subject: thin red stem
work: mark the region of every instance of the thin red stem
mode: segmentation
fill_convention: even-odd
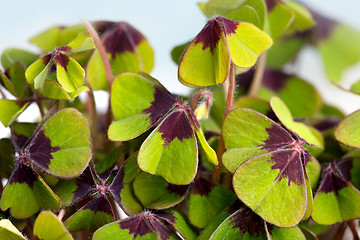
[[[347,223],[352,233],[354,238],[352,239],[356,240],[360,240],[357,229],[356,228],[355,221],[353,220],[349,221]]]
[[[109,107],[107,112],[105,129],[109,129],[108,128],[113,118],[111,108],[111,88],[114,77],[112,70],[110,61],[108,57],[104,46],[98,34],[94,28],[89,22],[85,21],[83,21],[84,26],[85,26],[92,38],[101,58],[104,68],[108,87],[109,97]],[[107,152],[108,152],[110,148],[109,144],[110,144],[105,135],[104,143],[105,145],[104,149],[106,153]]]
[[[97,32],[94,28],[89,22],[84,20],[83,23],[83,24],[88,31],[93,40],[96,47],[100,55],[105,71],[108,87],[109,93],[111,90],[111,86],[114,78],[110,62],[107,55],[105,48]]]

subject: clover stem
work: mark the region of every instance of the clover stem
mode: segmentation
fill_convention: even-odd
[[[113,117],[112,116],[110,97],[111,93],[111,88],[114,77],[111,66],[110,61],[108,57],[104,46],[98,34],[94,28],[89,22],[84,20],[83,24],[88,31],[90,35],[92,38],[101,58],[104,68],[107,82],[109,95],[109,105],[106,118],[106,122],[105,129],[108,129]],[[109,144],[110,144],[109,140],[108,142],[105,135],[105,141],[104,139],[105,147],[105,152],[108,152],[110,148]]]
[[[335,234],[333,239],[335,240],[339,240],[343,239],[344,234],[347,227],[347,226],[346,222],[342,222],[338,228]]]
[[[235,69],[235,65],[232,63],[231,62],[230,68],[229,81],[229,85],[227,93],[227,97],[225,109],[224,116],[224,119],[231,110],[232,110],[234,98],[235,92],[235,76],[236,78]]]
[[[226,104],[224,114],[224,119],[232,109],[233,105],[234,98],[235,92],[235,79],[236,75],[235,72],[235,66],[232,62],[230,66],[229,81],[229,85],[227,93]],[[218,165],[214,167],[212,175],[212,181],[216,183],[220,183],[222,164],[222,156],[225,151],[225,147],[223,138],[221,133],[220,137],[217,151],[217,155],[219,163]]]
[[[61,208],[59,212],[57,218],[60,220],[58,221],[62,221],[63,218],[65,214],[65,209],[63,208]]]
[[[203,89],[199,91],[193,96],[193,97],[191,101],[191,109],[194,111],[196,109],[198,102],[199,99],[204,96],[206,97],[206,100],[210,102],[210,106],[212,102],[212,94],[209,90]]]
[[[356,228],[354,220],[349,220],[351,221],[347,221],[347,223],[353,235],[353,239],[355,240],[359,240],[360,239]]]
[[[0,174],[0,191],[2,194],[3,190],[2,177],[1,172]]]
[[[251,84],[248,94],[249,97],[256,97],[258,93],[260,87],[262,83],[264,73],[266,64],[267,52],[263,52],[260,56],[257,63],[255,73],[253,78]]]
[[[1,86],[0,88],[0,94],[2,97],[2,99],[6,99],[6,96],[1,89]]]
[[[110,93],[111,89],[112,82],[114,78],[112,71],[111,65],[109,60],[104,46],[98,34],[94,28],[88,21],[84,20],[83,19],[83,24],[88,31],[93,40],[97,50],[98,50],[100,56],[103,64],[107,81],[108,89]]]
[[[90,91],[87,92],[86,106],[86,110],[89,116],[90,122],[90,128],[92,137],[94,140],[97,139],[98,132],[97,130],[98,124],[97,115],[95,98],[93,93],[93,89],[91,87],[88,83],[85,84],[89,87]]]
[[[45,113],[44,112],[43,106],[41,100],[40,101],[37,97],[36,102],[36,103],[39,109],[41,116],[42,117],[44,117]]]

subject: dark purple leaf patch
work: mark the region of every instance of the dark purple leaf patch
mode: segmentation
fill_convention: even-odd
[[[251,237],[257,237],[266,233],[264,225],[264,220],[263,220],[250,209],[246,207],[242,207],[233,214],[230,218],[231,221],[233,225],[233,228],[239,228],[241,232],[245,233],[245,232],[249,233]]]
[[[238,24],[240,24],[239,22],[235,21],[222,17],[218,17],[215,19],[219,22],[221,22],[221,24],[224,30],[226,35],[232,34],[235,33],[237,28]]]
[[[328,193],[332,192],[336,195],[341,189],[346,187],[350,184],[341,176],[338,168],[336,162],[331,162],[322,172],[322,179],[320,183],[320,185],[317,191],[319,193],[323,192],[324,193]]]
[[[185,110],[181,109],[179,109],[169,114],[164,120],[161,124],[158,131],[163,134],[161,136],[164,141],[164,146],[168,145],[171,142],[176,138],[177,138],[181,141],[184,139],[188,139],[194,137],[194,135],[192,127],[190,123],[190,121]]]
[[[104,34],[103,43],[105,47],[106,51],[112,55],[112,59],[114,59],[116,54],[120,54],[126,51],[131,52],[135,52],[136,47],[142,42],[145,38],[140,32],[126,22],[118,22],[111,26],[111,28]]]
[[[31,188],[33,188],[33,184],[38,178],[39,177],[37,173],[33,171],[30,167],[24,164],[16,164],[15,168],[8,181],[8,184],[21,183],[25,183]]]
[[[32,139],[19,153],[18,161],[22,161],[25,159],[29,161],[38,167],[42,170],[47,170],[52,158],[53,158],[52,153],[59,151],[61,148],[57,146],[51,146],[51,140],[45,134],[43,130],[39,130]]]
[[[182,185],[168,184],[167,188],[168,192],[178,194],[176,195],[182,196],[186,194],[189,189],[189,185]]]
[[[56,62],[62,67],[66,70],[67,70],[67,66],[69,61],[69,56],[66,55],[61,53],[57,53],[56,56]]]
[[[170,221],[169,212],[166,216],[159,214],[154,213],[147,211],[142,213],[141,213],[131,217],[124,219],[119,222],[120,229],[128,229],[130,234],[136,237],[140,236],[141,237],[147,234],[154,232],[163,240],[169,239],[172,232],[169,228],[167,224],[163,222],[163,219],[167,219],[166,222],[176,222],[171,220]]]
[[[198,178],[194,181],[194,185],[192,189],[192,194],[197,194],[203,196],[208,196],[210,192],[211,192],[213,187],[215,187],[215,184],[211,182],[210,181],[203,178]]]
[[[197,36],[195,38],[193,42],[197,44],[201,42],[203,45],[202,49],[204,50],[210,47],[210,51],[213,55],[216,47],[220,39],[222,33],[222,29],[217,20],[218,19],[212,19],[207,22],[207,23]]]
[[[298,185],[302,185],[305,184],[305,176],[304,169],[311,156],[303,146],[303,145],[308,143],[293,132],[295,139],[283,128],[279,124],[274,123],[268,128],[266,130],[268,137],[261,146],[261,149],[267,149],[271,154],[271,158],[269,162],[273,163],[271,170],[279,169],[279,174],[277,180],[279,181],[283,178],[288,178],[288,186],[292,182]]]
[[[281,170],[280,171],[278,175],[277,180],[279,181],[283,178],[288,178],[288,186],[292,182],[298,185],[305,185],[305,179],[303,167],[301,157],[301,153],[295,150],[291,149],[288,149],[284,150],[275,151],[271,154],[272,156],[270,162],[274,163],[274,164],[271,168],[272,170],[277,169]]]
[[[272,70],[268,70],[268,69],[264,71],[263,84],[267,87],[275,92],[279,92],[285,85],[289,79],[290,79],[291,75],[286,74],[280,71]]]
[[[353,167],[353,163],[354,159],[352,158],[345,158],[338,161],[336,163],[336,167],[338,171],[342,178],[344,178],[345,181],[350,182],[352,179],[351,175],[351,171]]]
[[[166,113],[170,111],[178,100],[177,98],[167,91],[164,87],[156,85],[155,86],[154,101],[152,101],[150,107],[148,108],[143,111],[145,114],[150,113],[150,117],[149,115],[151,125],[154,124],[162,118]]]
[[[47,54],[49,55],[46,55],[42,57],[41,58],[42,61],[44,65],[47,65],[52,59],[52,54]]]
[[[72,202],[75,203],[79,202],[81,200],[91,192],[94,191],[95,184],[96,184],[92,174],[89,167],[87,167],[81,175],[76,179],[76,183],[77,187],[75,191],[72,193],[74,194],[73,197]]]
[[[125,168],[123,165],[118,172],[113,180],[113,181],[110,186],[110,192],[114,199],[117,203],[120,207],[121,205],[121,200],[120,193],[124,186],[124,181],[123,183],[125,172]]]
[[[85,210],[88,209],[94,212],[94,214],[98,212],[98,211],[103,212],[109,215],[114,216],[113,210],[111,205],[109,201],[106,197],[102,196],[98,196],[82,208],[81,209],[81,210]]]
[[[273,124],[268,128],[266,129],[267,135],[268,133],[268,138],[265,140],[263,145],[261,145],[261,149],[266,149],[270,151],[273,151],[284,148],[291,145],[294,141],[294,140],[288,132],[277,124]]]
[[[338,23],[334,20],[326,17],[310,9],[310,11],[316,23],[315,30],[313,31],[315,40],[320,42],[329,38],[331,34],[335,28]]]
[[[271,12],[274,7],[282,1],[278,0],[265,0],[265,1],[267,8],[268,12]]]

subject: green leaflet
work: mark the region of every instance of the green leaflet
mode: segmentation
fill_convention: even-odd
[[[268,17],[270,33],[271,37],[275,40],[277,40],[291,24],[293,22],[294,18],[294,13],[282,2],[277,3],[274,8],[269,12]]]
[[[26,103],[21,105],[16,102],[16,100],[0,99],[0,110],[1,108],[0,116],[0,120],[2,124],[6,127],[12,124],[16,119],[26,108],[29,104],[30,103]]]
[[[170,212],[176,219],[174,224],[173,222],[173,225],[183,238],[189,240],[193,240],[197,239],[197,231],[192,228],[192,227],[187,221],[186,217],[179,211],[173,208],[166,212]]]
[[[7,219],[3,219],[1,220],[0,221],[0,240],[25,240],[25,238],[17,228]]]
[[[209,239],[213,240],[228,239],[260,240],[272,239],[293,240],[291,239],[306,240],[300,229],[296,226],[292,228],[279,228],[274,226],[267,223],[257,216],[247,208],[243,206],[238,209],[226,217],[221,216],[221,223],[211,235]]]
[[[158,116],[152,111],[160,111],[165,114],[172,109],[177,99],[171,95],[158,81],[145,74],[138,74],[126,73],[117,77],[114,81],[112,86],[111,103],[115,121],[109,126],[108,134],[110,139],[116,141],[125,141],[136,137],[147,130],[163,117],[162,115]],[[160,100],[166,104],[160,106],[163,108],[158,110],[155,104],[160,104]],[[150,108],[154,105],[154,109]],[[153,113],[155,117],[151,117]]]
[[[348,175],[351,171],[352,163],[348,158],[340,161],[332,162],[323,170],[322,179],[314,199],[314,210],[312,214],[312,217],[316,223],[327,225],[354,219],[359,218],[360,214],[360,192],[349,182]]]
[[[280,98],[276,97],[272,97],[270,100],[270,104],[274,112],[281,122],[289,129],[295,132],[309,143],[314,145],[315,147],[319,148],[323,148],[324,144],[324,141],[322,135],[317,133],[317,131],[308,127],[302,123],[294,121],[290,112],[286,105],[282,102]]]
[[[142,172],[134,179],[133,184],[133,192],[137,199],[141,202],[144,207],[152,209],[165,209],[174,206],[182,201],[185,197],[188,191],[189,186],[180,186],[172,185],[168,183],[161,177]]]
[[[10,67],[6,70],[6,74],[1,71],[0,72],[0,79],[7,90],[14,96],[18,98],[24,98],[28,97],[29,93],[28,86],[26,82],[25,75],[25,67],[23,63],[21,62],[16,62],[9,66]]]
[[[38,89],[42,87],[47,77],[50,72],[52,63],[52,60],[51,56],[47,55],[42,57],[36,61],[27,68],[25,73],[26,79],[27,80],[29,84],[34,85],[35,89]]]
[[[218,163],[218,161],[216,153],[210,146],[208,142],[207,142],[203,133],[201,129],[199,128],[200,129],[196,129],[196,134],[199,141],[207,157],[207,161],[213,164],[213,165],[217,165]]]
[[[62,59],[61,62],[57,59],[56,70],[57,68],[57,78],[58,82],[62,85],[63,89],[67,92],[73,92],[77,90],[83,83],[85,75],[85,72],[81,65],[72,58],[68,56],[68,61],[66,64]]]
[[[281,154],[285,153],[288,158],[292,154],[290,150],[287,154],[286,150],[285,152],[276,152],[260,155],[245,162],[238,168],[233,177],[233,183],[235,192],[239,198],[257,214],[261,216],[266,221],[278,226],[287,227],[291,227],[297,225],[304,215],[307,207],[307,189],[306,189],[304,173],[298,173],[300,174],[298,182],[293,182],[289,179],[292,175],[279,177],[279,169],[272,169],[274,165],[270,162],[272,158],[282,158]],[[252,187],[256,181],[256,188]],[[285,169],[284,172],[290,171]],[[283,204],[276,204],[280,202]]]
[[[66,45],[66,46],[71,48],[71,52],[80,52],[90,50],[95,48],[95,46],[93,40],[88,33],[80,32],[77,36],[76,38]]]
[[[1,56],[1,63],[3,67],[5,70],[7,69],[15,63],[17,62],[21,62],[27,66],[28,66],[38,59],[38,55],[25,50],[13,48],[9,48],[4,51],[3,52]]]
[[[41,209],[48,209],[56,211],[59,209],[60,202],[58,198],[52,191],[38,174],[25,165],[17,165],[14,171],[10,177],[7,184],[4,189],[2,195],[0,204],[3,211],[10,209],[10,213],[13,217],[23,219],[27,218],[38,212]]]
[[[90,201],[67,219],[64,224],[69,231],[73,232],[83,230],[87,230],[94,231],[104,225],[114,221],[114,219],[110,202],[104,197],[99,196],[94,199]]]
[[[35,221],[34,226],[34,230],[33,230],[35,238],[46,240],[73,240],[73,238],[66,228],[64,226],[62,222],[58,219],[56,215],[49,211],[44,211],[40,213]]]
[[[322,40],[318,45],[318,49],[322,57],[325,69],[327,75],[330,80],[336,83],[340,83],[343,73],[346,69],[360,60],[360,49],[357,44],[360,39],[360,33],[353,28],[342,24],[336,24],[330,34],[327,38]]]
[[[62,88],[60,84],[55,81],[51,80],[46,80],[44,84],[44,89],[39,91],[41,95],[47,98],[54,99],[65,100],[69,100],[73,101],[79,94],[85,91],[89,91],[89,88],[85,86],[80,86],[76,91],[72,92],[67,92]]]
[[[194,133],[189,123],[186,123],[186,113],[182,110],[178,110],[173,112],[162,121],[159,125],[149,136],[141,146],[138,157],[138,162],[140,169],[149,173],[161,176],[169,183],[180,185],[185,185],[190,183],[194,178],[197,171],[198,151],[196,140]],[[171,125],[175,126],[181,124],[185,124],[182,128],[183,131],[179,137],[173,138],[174,135],[177,130],[176,128],[172,128]],[[173,121],[179,121],[176,123]],[[169,140],[168,137],[172,137]]]
[[[357,111],[352,114],[348,116],[343,120],[340,123],[337,127],[335,131],[335,138],[340,142],[346,145],[357,148],[360,148],[360,139],[359,141],[360,132],[359,128],[358,128],[360,120],[360,111]]]
[[[178,75],[179,81],[185,85],[193,87],[198,86],[207,86],[221,84],[226,80],[231,62],[236,66],[242,68],[248,68],[254,65],[259,54],[268,49],[272,45],[272,41],[270,37],[252,24],[244,22],[238,22],[222,17],[217,17],[210,20],[190,44],[185,51],[179,63]]]
[[[66,108],[59,111],[49,118],[34,134],[30,141],[21,150],[19,158],[24,157],[33,164],[40,169],[51,175],[63,178],[71,178],[80,175],[81,173],[87,166],[91,156],[91,145],[89,128],[87,122],[80,112],[71,108]]]
[[[118,22],[113,24],[109,30],[104,32],[102,41],[109,58],[114,76],[127,72],[143,72],[150,73],[154,64],[154,57],[153,50],[144,36],[137,30],[126,22]],[[90,84],[94,90],[108,90],[108,88],[104,68],[99,54],[96,50],[88,62],[87,69],[87,77]]]
[[[209,182],[204,179],[197,179],[194,184],[192,192],[189,199],[188,214],[189,219],[191,223],[195,226],[199,228],[203,228],[207,226],[220,212],[231,205],[237,199],[233,192],[221,185],[215,185]]]

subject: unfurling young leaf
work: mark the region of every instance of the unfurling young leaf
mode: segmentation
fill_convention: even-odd
[[[64,90],[66,92],[73,92],[78,90],[78,88],[82,86],[84,79],[85,75],[85,71],[78,62],[71,57],[67,56],[71,53],[75,53],[90,50],[94,48],[93,40],[86,33],[80,33],[74,40],[67,45],[62,47],[57,48],[50,53],[42,57],[36,61],[28,67],[25,74],[27,81],[37,89],[42,89],[44,85],[45,81],[53,70],[53,67],[56,66],[56,74],[57,80]]]
[[[197,86],[207,86],[220,84],[226,81],[231,62],[236,66],[242,68],[248,68],[254,65],[259,54],[266,50],[272,45],[272,41],[270,37],[252,24],[244,22],[239,22],[227,19],[223,17],[218,17],[209,20],[205,26],[190,44],[185,51],[179,63],[178,75],[179,81],[185,85],[194,87]]]
[[[197,143],[194,131],[195,130],[206,153],[213,164],[217,164],[217,158],[215,152],[207,145],[205,140],[201,138],[201,130],[198,122],[190,107],[187,107],[185,104],[170,93],[156,80],[145,74],[139,74],[127,73],[119,76],[113,81],[111,96],[111,104],[115,120],[110,126],[108,132],[109,138],[114,141],[126,141],[136,137],[144,132],[159,122],[160,123],[147,138],[143,143],[139,151],[138,160],[139,166],[143,171],[163,177],[168,183],[179,185],[187,185],[193,180],[197,171],[198,154]]]

